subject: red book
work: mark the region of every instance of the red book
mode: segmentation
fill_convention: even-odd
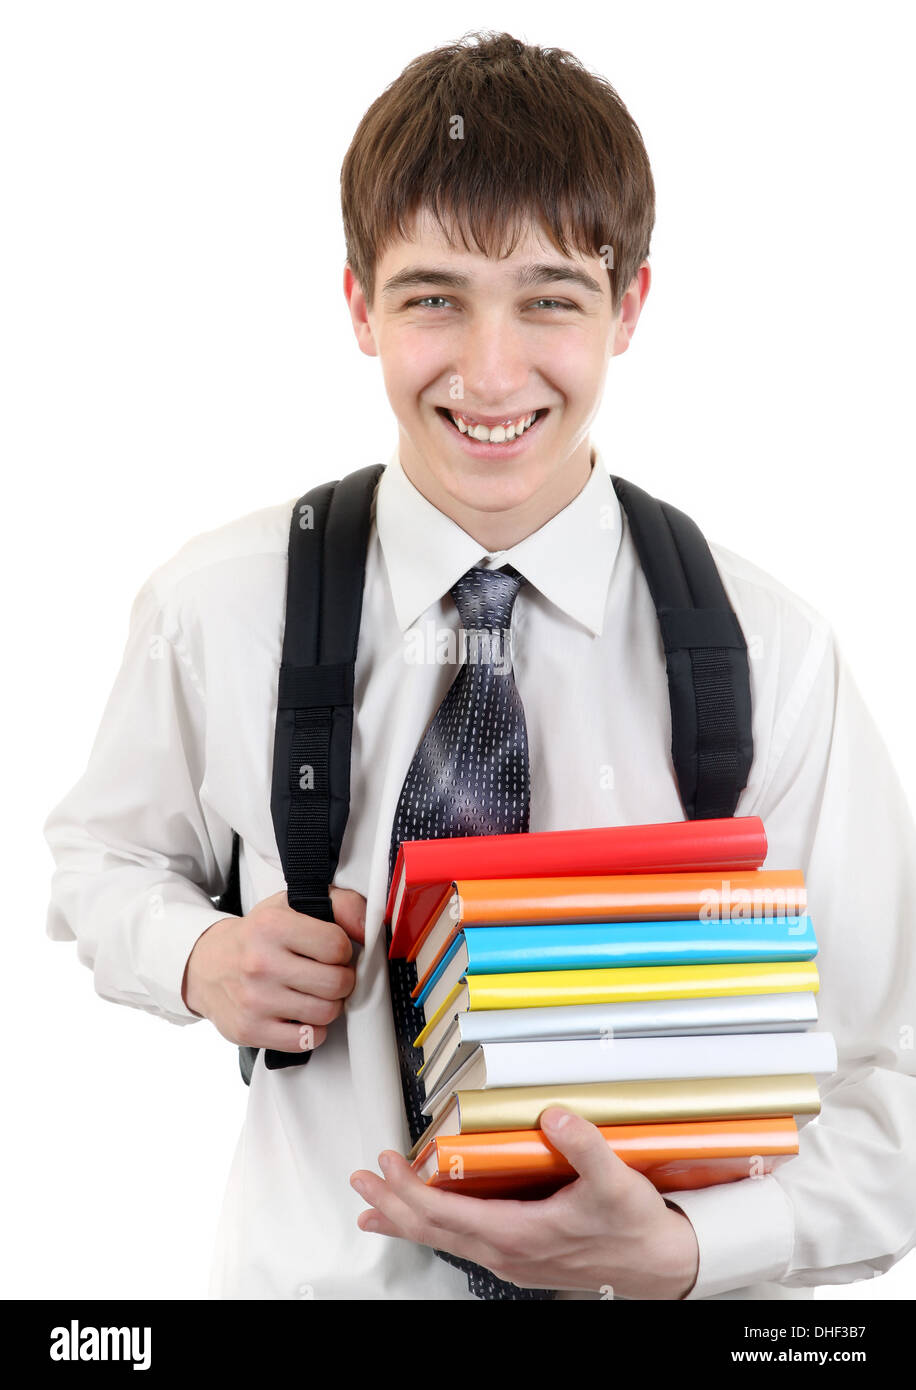
[[[428,922],[444,902],[454,878],[511,878],[718,870],[750,870],[762,867],[768,847],[761,818],[750,816],[639,825],[403,841],[398,848],[384,920],[392,926],[391,958],[407,956]]]

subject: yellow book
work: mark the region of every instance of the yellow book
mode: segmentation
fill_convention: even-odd
[[[819,991],[818,968],[813,961],[781,962],[624,967],[468,976],[459,980],[416,1038],[413,1045],[433,1047],[457,1014],[465,1011],[554,1006],[798,991]]]

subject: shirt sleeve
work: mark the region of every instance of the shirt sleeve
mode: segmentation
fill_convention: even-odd
[[[105,999],[159,1015],[178,1025],[200,1021],[181,998],[185,966],[196,940],[210,925],[229,916],[213,900],[224,889],[231,855],[232,829],[199,798],[205,771],[205,692],[171,606],[159,602],[151,578],[134,599],[125,651],[82,777],[48,816],[43,829],[55,863],[45,932],[53,940],[76,940],[79,960],[93,971],[95,990]]]
[[[916,895],[916,828],[893,762],[831,633],[797,718],[802,672],[774,733],[768,776],[757,805],[769,839],[766,868],[803,868],[819,951],[818,1030],[832,1032],[837,1042],[838,1070],[831,1078],[819,1078],[821,1113],[799,1128],[799,1153],[770,1175],[668,1197],[692,1221],[699,1246],[699,1277],[686,1299],[706,1298],[763,1280],[793,1287],[848,1283],[882,1274],[916,1245],[916,1049],[916,954],[912,922]]]

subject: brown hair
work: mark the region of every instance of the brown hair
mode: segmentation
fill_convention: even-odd
[[[602,77],[588,72],[574,55],[563,50],[526,45],[509,34],[475,33],[415,58],[369,107],[359,124],[341,167],[341,201],[348,262],[371,306],[377,260],[398,236],[407,236],[412,216],[423,207],[429,210],[453,245],[449,224],[457,229],[466,250],[473,245],[487,256],[511,255],[529,220],[541,226],[563,256],[571,246],[584,255],[600,255],[608,245],[614,253],[607,260],[615,315],[624,293],[647,255],[655,216],[654,182],[640,132],[614,88]],[[463,123],[463,138],[453,138],[458,116]]]

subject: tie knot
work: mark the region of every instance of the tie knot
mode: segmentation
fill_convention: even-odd
[[[450,590],[459,612],[463,627],[470,630],[491,629],[509,630],[513,605],[525,578],[511,564],[498,569],[476,566],[467,571]]]

